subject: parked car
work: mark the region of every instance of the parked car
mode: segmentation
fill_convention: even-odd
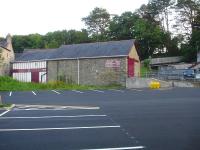
[[[200,73],[196,73],[195,78],[199,80],[200,80]]]
[[[195,78],[195,73],[197,72],[193,69],[186,69],[183,73],[184,78]]]
[[[196,73],[195,78],[198,80],[200,80],[200,68],[198,68],[197,70],[196,68]]]

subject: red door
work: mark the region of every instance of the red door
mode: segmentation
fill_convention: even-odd
[[[129,57],[128,58],[128,77],[134,77],[134,59],[133,59]]]
[[[31,75],[31,81],[34,82],[39,83],[39,72],[32,72]]]

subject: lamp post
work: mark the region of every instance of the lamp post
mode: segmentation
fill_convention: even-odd
[[[200,30],[200,23],[194,22],[192,25],[193,27],[196,31]],[[196,52],[197,60],[196,60],[198,63],[198,55],[199,45],[199,41],[196,41]]]
[[[2,102],[1,94],[0,96],[0,105],[4,104]]]
[[[199,42],[197,41],[196,40],[196,44],[197,50],[196,48],[197,56],[197,63],[198,61],[198,54],[199,44],[198,46]]]

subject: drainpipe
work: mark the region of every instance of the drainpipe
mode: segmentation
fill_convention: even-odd
[[[77,68],[78,76],[77,74],[78,78],[78,86],[80,83],[80,62],[78,57],[77,60]]]

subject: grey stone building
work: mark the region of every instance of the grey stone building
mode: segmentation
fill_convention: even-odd
[[[135,45],[135,40],[124,40],[122,41],[114,41],[104,42],[90,43],[67,45],[63,45],[57,49],[42,49],[26,50],[20,57],[16,59],[12,66],[13,78],[17,79],[21,81],[30,82],[43,82],[56,81],[60,80],[69,83],[89,85],[99,85],[120,84],[125,85],[126,79],[127,77],[131,77],[140,76],[140,62]]]
[[[14,53],[12,45],[12,38],[10,34],[9,33],[6,37],[6,39],[0,41],[0,76],[7,75],[11,74],[10,73],[10,62],[13,61],[15,56],[14,57]]]

